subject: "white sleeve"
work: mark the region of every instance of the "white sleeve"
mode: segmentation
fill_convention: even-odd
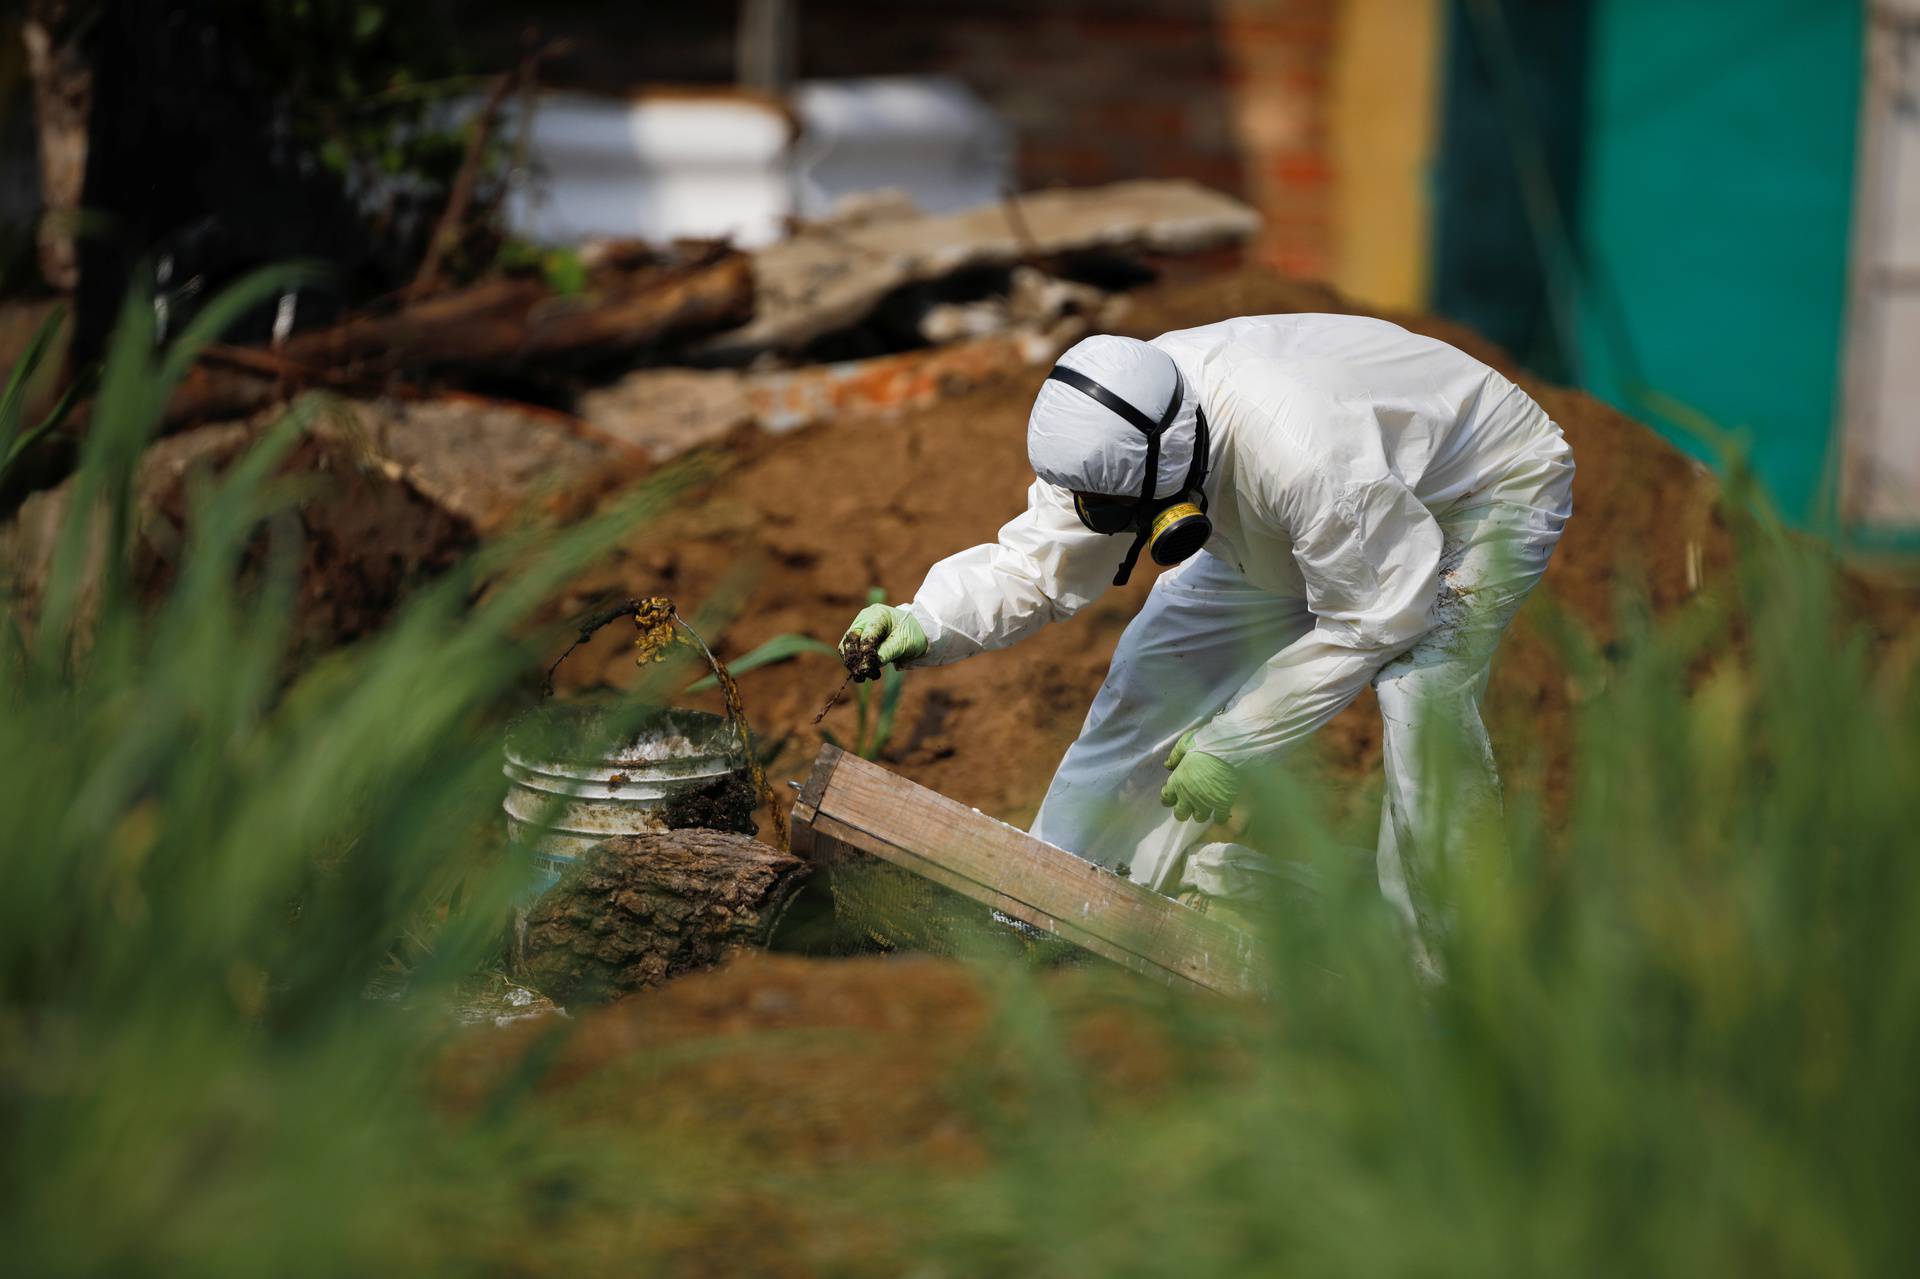
[[[1441,533],[1433,517],[1399,480],[1389,477],[1319,490],[1293,514],[1294,555],[1303,575],[1314,628],[1266,662],[1236,693],[1225,708],[1197,733],[1192,748],[1234,763],[1271,754],[1300,743],[1346,706],[1382,666],[1426,633],[1437,594]]]
[[[1091,532],[1080,523],[1068,491],[1037,480],[1029,488],[1027,510],[1002,527],[995,542],[977,546],[940,561],[931,568],[909,608],[926,632],[930,651],[909,665],[916,667],[948,664],[982,651],[1007,647],[1048,623],[1064,619],[1089,604],[1106,589],[1130,545],[1131,533],[1109,536]]]

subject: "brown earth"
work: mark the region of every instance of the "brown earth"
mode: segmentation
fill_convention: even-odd
[[[292,611],[295,636],[306,651],[320,652],[378,631],[416,588],[457,564],[478,546],[482,534],[473,522],[422,488],[402,468],[379,466],[356,441],[334,432],[316,431],[294,444],[278,467],[279,476],[303,489],[290,525],[299,538]],[[134,535],[130,580],[142,599],[157,601],[171,588],[190,537],[189,515],[197,478],[225,471],[259,440],[260,430],[247,423],[199,428],[157,441],[142,457],[133,481]],[[17,594],[22,617],[34,618],[45,593],[70,501],[71,483],[29,497],[13,523],[0,531],[0,584]],[[92,615],[104,557],[97,541],[82,572],[82,617]],[[266,560],[271,539],[263,533],[252,540],[243,558],[243,573],[252,577]]]
[[[1229,1080],[1245,1069],[1255,1014],[1173,1017],[1166,1002],[1179,998],[1109,969],[1068,969],[1037,976],[1029,1009],[1050,1027],[1028,1045],[1007,1030],[1011,1004],[981,973],[957,962],[910,955],[822,960],[745,953],[720,969],[683,977],[654,992],[567,1019],[548,1017],[474,1031],[441,1063],[440,1090],[457,1111],[471,1112],[523,1084],[529,1063],[539,1070],[535,1104],[541,1125],[581,1132],[588,1143],[615,1130],[630,1171],[604,1169],[567,1215],[548,1220],[510,1271],[529,1274],[654,1273],[677,1275],[890,1275],[908,1272],[919,1250],[914,1217],[874,1211],[876,1187],[899,1169],[903,1186],[976,1175],[994,1163],[1039,1106],[1058,1105],[1061,1087],[1090,1120],[1145,1111],[1172,1092]],[[818,1179],[868,1177],[869,1193],[840,1202]]]
[[[751,580],[742,609],[715,647],[730,659],[785,631],[834,642],[877,584],[893,602],[909,599],[932,562],[987,538],[1022,507],[1031,476],[1024,450],[1025,417],[1044,370],[1034,368],[890,421],[821,426],[790,436],[739,435],[720,475],[586,587],[624,594],[667,593],[688,609],[743,572]],[[883,762],[925,785],[1011,822],[1029,820],[1104,675],[1113,646],[1151,584],[1145,572],[1066,623],[1049,628],[1016,648],[947,668],[910,673]],[[1574,514],[1541,593],[1606,638],[1617,590],[1643,582],[1661,610],[1725,574],[1732,550],[1712,508],[1716,488],[1711,476],[1637,423],[1589,396],[1521,376],[1509,358],[1472,334],[1427,316],[1392,318],[1460,346],[1516,377],[1562,425],[1578,459]],[[1556,790],[1563,776],[1570,692],[1561,665],[1539,632],[1539,600],[1525,610],[1497,663],[1487,713],[1506,768],[1524,773],[1540,766]],[[1123,329],[1140,337],[1242,314],[1349,309],[1332,293],[1255,269],[1136,292]],[[763,742],[785,742],[770,771],[776,782],[803,777],[820,741],[810,718],[844,676],[833,656],[808,655],[741,676],[745,705]],[[1320,748],[1329,765],[1349,777],[1374,767],[1379,751],[1379,725],[1369,693],[1321,733]],[[633,678],[626,637],[615,627],[569,665],[572,679],[626,684]],[[853,739],[857,708],[849,697],[821,725],[844,743]]]
[[[432,401],[351,401],[320,395],[304,401],[305,432],[278,467],[278,475],[299,493],[287,526],[300,535],[293,617],[304,650],[315,654],[376,632],[417,588],[459,563],[484,540],[521,522],[574,520],[629,476],[634,463],[621,448],[576,432],[563,415],[453,394]],[[174,580],[183,548],[190,543],[190,518],[198,475],[222,475],[287,415],[278,407],[246,421],[202,426],[163,437],[146,448],[136,470],[133,495],[135,539],[132,580],[147,600],[157,600]],[[17,594],[25,616],[37,613],[73,488],[72,480],[26,497],[15,519],[0,526],[0,590]],[[250,572],[262,564],[270,538],[256,536],[245,560]],[[100,566],[96,551],[84,573],[89,610]]]

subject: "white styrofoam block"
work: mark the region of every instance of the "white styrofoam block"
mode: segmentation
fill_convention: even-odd
[[[947,212],[1000,198],[1010,173],[1006,133],[992,113],[959,83],[929,76],[803,83],[791,97],[791,111],[759,95],[725,92],[617,97],[555,91],[538,96],[526,145],[527,171],[516,176],[506,207],[511,231],[540,243],[571,243],[601,238],[725,237],[751,249],[782,237],[789,217],[823,215],[849,194],[897,188],[929,212]]]
[[[882,77],[802,83],[792,97],[802,127],[795,144],[796,201],[801,215],[816,216],[828,212],[845,196],[880,189],[899,189],[928,212],[949,212],[996,200],[1004,194],[1012,173],[1007,133],[991,110],[957,81],[934,77]]]
[[[631,238],[662,242],[681,237],[724,237],[749,248],[778,239],[793,208],[788,158],[792,131],[791,117],[777,105],[745,93],[624,98],[553,92],[537,99],[526,153],[530,172],[519,176],[507,205],[508,226],[517,234],[542,243],[571,243],[600,238]]]

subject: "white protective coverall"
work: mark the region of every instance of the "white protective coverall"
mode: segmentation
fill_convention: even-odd
[[[1163,440],[1156,497],[1173,496],[1189,473],[1196,407],[1205,406],[1211,459],[1204,485],[1214,532],[1202,553],[1162,575],[1122,638],[1080,734],[1060,764],[1032,829],[1036,836],[1168,893],[1188,888],[1227,898],[1255,891],[1263,864],[1248,848],[1204,840],[1206,823],[1178,820],[1159,801],[1168,753],[1184,731],[1202,724],[1192,747],[1238,765],[1299,744],[1373,682],[1383,716],[1386,793],[1378,856],[1382,890],[1411,923],[1426,913],[1414,858],[1401,856],[1433,812],[1412,739],[1416,722],[1442,723],[1478,768],[1474,797],[1446,796],[1449,830],[1471,819],[1471,805],[1498,807],[1498,782],[1479,708],[1493,650],[1517,607],[1542,574],[1571,508],[1572,455],[1559,429],[1538,405],[1499,373],[1450,346],[1373,318],[1305,314],[1243,318],[1166,334],[1149,343],[1104,336],[1084,340],[1060,359],[1157,418],[1178,386],[1184,402]],[[1146,457],[1145,435],[1076,389],[1050,380],[1035,401],[1028,445],[1036,475],[1026,510],[986,543],[935,564],[909,606],[930,642],[914,666],[943,664],[1011,643],[1086,606],[1106,589],[1133,536],[1093,534],[1074,515],[1072,493],[1139,494]]]

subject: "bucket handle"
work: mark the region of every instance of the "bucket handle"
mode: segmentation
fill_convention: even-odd
[[[631,617],[646,637],[649,618],[665,621],[682,629],[703,655],[723,693],[728,720],[758,796],[765,807],[774,831],[778,848],[787,851],[787,835],[764,770],[755,751],[737,685],[730,671],[713,653],[699,634],[679,613],[668,597],[631,597],[600,608],[582,618],[576,628],[575,638],[547,669],[542,692],[543,700],[554,695],[554,679],[560,665],[577,649],[604,628],[625,617]]]
[[[577,623],[575,638],[547,669],[541,695],[544,700],[555,693],[554,679],[560,665],[578,648],[607,626],[625,617],[638,615],[647,601],[636,598],[628,598],[589,613]],[[667,607],[672,607],[670,600]]]

